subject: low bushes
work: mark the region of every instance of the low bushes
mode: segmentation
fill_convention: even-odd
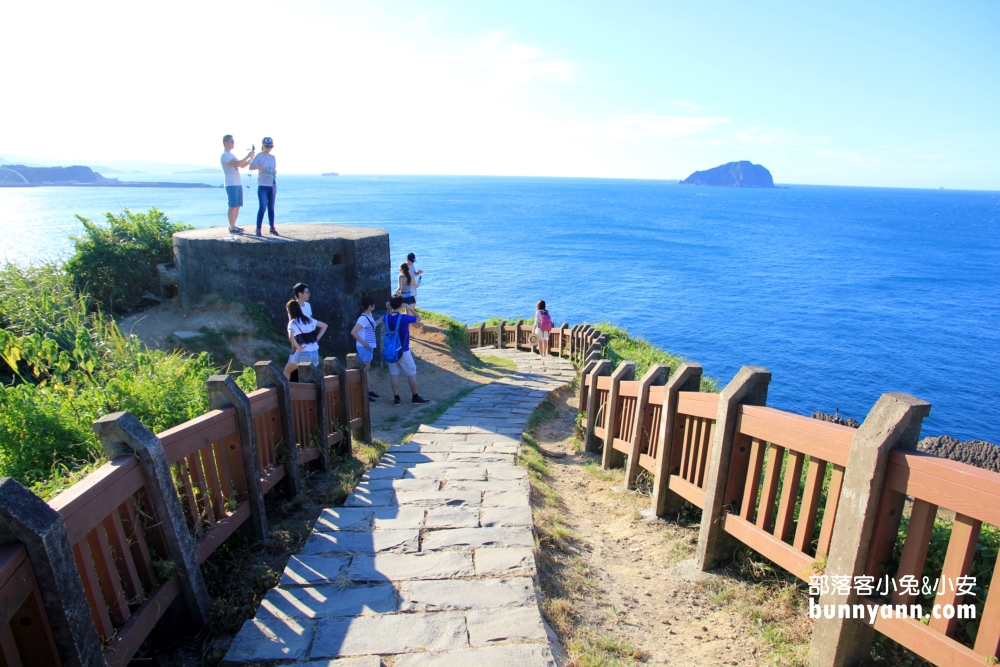
[[[127,410],[153,431],[162,431],[208,410],[205,380],[219,370],[211,364],[209,356],[150,350],[135,337],[123,334],[79,287],[89,265],[105,256],[111,264],[95,272],[108,286],[109,305],[118,286],[137,281],[152,262],[163,260],[153,255],[137,259],[140,252],[159,252],[170,243],[170,234],[178,228],[155,209],[148,214],[108,216],[113,228],[86,227],[95,233],[77,241],[77,253],[68,265],[52,262],[28,267],[10,263],[0,266],[0,475],[12,476],[47,499],[72,482],[77,475],[103,459],[103,451],[91,428],[92,422],[106,413]],[[126,232],[134,234],[130,239],[121,240]]]
[[[133,213],[127,208],[120,214],[106,213],[106,224],[100,224],[77,215],[84,228],[82,236],[71,238],[75,243],[75,252],[66,265],[66,270],[73,278],[78,288],[89,293],[102,308],[108,313],[128,313],[139,309],[143,292],[158,290],[156,264],[173,261],[171,234],[193,227],[170,221],[164,213],[153,207],[146,213]]]

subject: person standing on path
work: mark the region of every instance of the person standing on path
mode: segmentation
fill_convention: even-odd
[[[225,178],[225,185],[228,201],[228,220],[230,233],[241,234],[243,230],[235,225],[238,217],[240,208],[243,204],[243,187],[239,169],[247,167],[255,155],[255,151],[251,149],[243,160],[238,160],[232,151],[235,145],[233,136],[227,134],[223,138],[224,151],[220,159]]]
[[[398,278],[398,286],[395,295],[402,297],[404,305],[416,307],[416,293],[417,283],[410,271],[409,264],[405,261],[400,267],[400,272]]]
[[[386,305],[388,312],[384,319],[387,333],[398,329],[400,345],[398,360],[389,363],[390,379],[394,397],[394,404],[398,406],[401,402],[399,394],[399,376],[401,372],[407,376],[408,383],[411,390],[413,404],[425,404],[431,402],[427,399],[419,396],[416,378],[416,366],[410,350],[410,338],[409,325],[420,321],[420,317],[413,308],[404,304],[402,296],[396,295]]]
[[[359,359],[365,364],[366,369],[370,370],[370,365],[376,345],[376,327],[378,323],[373,317],[374,305],[374,298],[370,296],[364,296],[362,300],[362,310],[351,332],[352,337],[356,340],[356,347]],[[370,402],[375,402],[380,395],[369,389],[368,396]]]
[[[298,364],[310,362],[320,368],[319,349],[318,342],[328,329],[326,324],[305,315],[302,311],[297,300],[293,299],[286,304],[286,310],[289,316],[289,322],[287,327],[288,337],[293,349],[284,369],[285,378],[291,379],[292,372],[296,370]]]
[[[424,271],[421,269],[417,270],[415,266],[416,256],[412,252],[407,255],[407,263],[411,277],[416,281],[416,287],[419,288],[422,281],[422,275]]]
[[[293,288],[294,297],[298,304],[300,309],[305,316],[312,319],[312,310],[310,302],[309,304],[310,294],[310,287],[304,283],[297,283]]]
[[[539,300],[536,305],[536,311],[534,321],[534,332],[537,338],[538,349],[539,353],[543,358],[548,356],[550,332],[552,328],[552,320],[546,308],[546,302],[543,300]]]
[[[271,137],[263,137],[262,142],[262,152],[254,157],[248,168],[252,171],[258,171],[258,184],[257,193],[259,205],[256,222],[256,236],[262,236],[262,221],[266,210],[269,220],[270,234],[278,235],[275,225],[274,210],[276,195],[276,159],[271,153],[273,146],[273,141]]]

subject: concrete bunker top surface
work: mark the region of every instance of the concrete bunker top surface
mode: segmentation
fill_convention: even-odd
[[[218,241],[230,243],[276,244],[327,240],[331,239],[356,240],[385,235],[387,230],[382,229],[323,223],[289,223],[278,225],[280,236],[267,235],[258,237],[252,233],[231,234],[226,226],[203,228],[174,233],[174,238],[192,242],[203,241]]]

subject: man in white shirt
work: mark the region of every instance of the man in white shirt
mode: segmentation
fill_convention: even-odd
[[[294,297],[298,303],[302,311],[308,318],[312,318],[312,310],[310,302],[309,304],[310,294],[310,289],[308,285],[304,283],[297,283],[293,288]]]
[[[238,169],[247,167],[255,155],[255,151],[251,150],[243,160],[238,160],[232,152],[235,143],[232,135],[224,135],[223,142],[225,150],[220,159],[221,164],[225,177],[225,184],[228,200],[228,219],[230,233],[241,234],[243,230],[235,225],[240,208],[243,204],[243,197],[242,180]]]

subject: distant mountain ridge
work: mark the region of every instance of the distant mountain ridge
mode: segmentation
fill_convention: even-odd
[[[0,165],[0,187],[75,186],[108,187],[200,188],[213,186],[207,184],[191,183],[144,182],[123,182],[113,178],[106,178],[89,167],[78,165],[66,167],[31,167],[15,164]]]
[[[680,181],[680,185],[693,185],[723,187],[761,188],[775,188],[771,173],[761,165],[756,165],[748,161],[731,162],[708,170],[694,172],[686,179]]]

